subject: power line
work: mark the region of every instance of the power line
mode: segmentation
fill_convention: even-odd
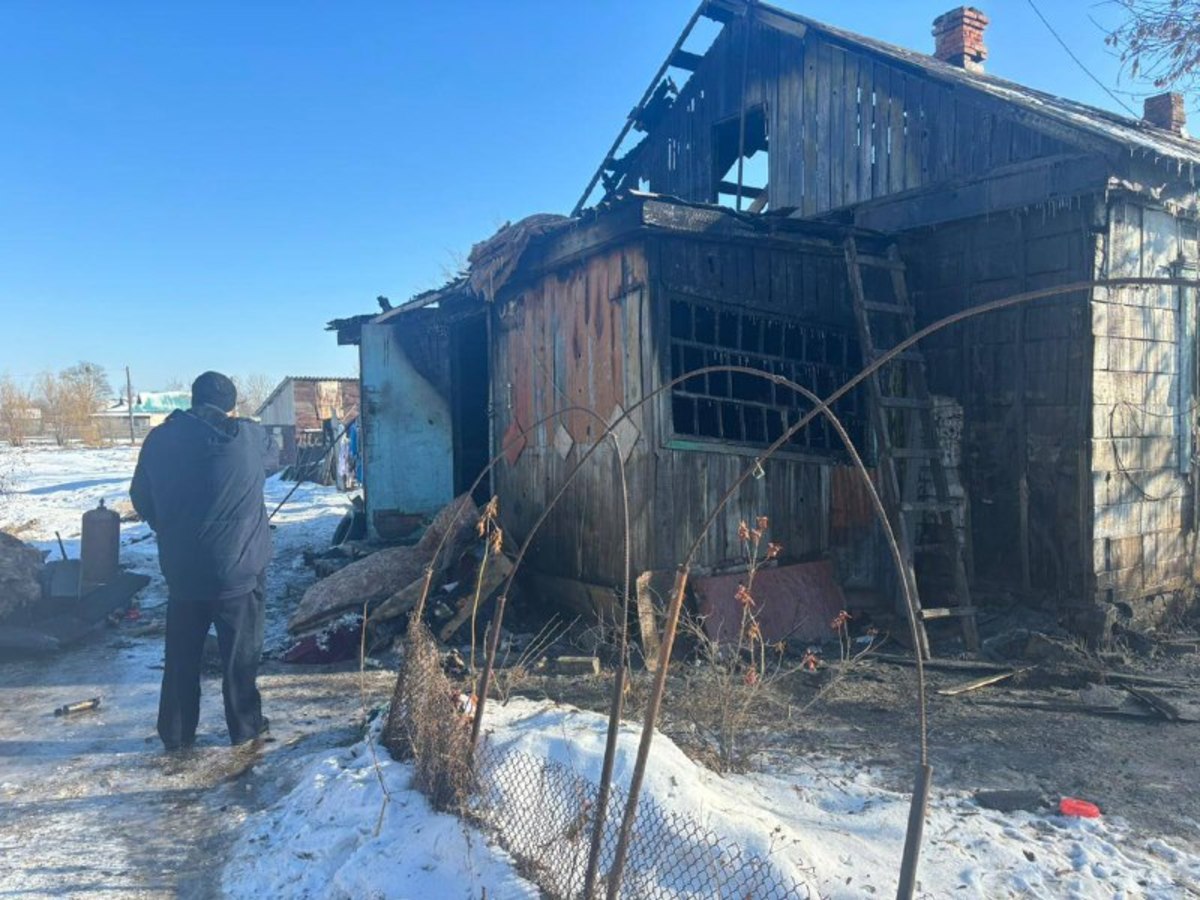
[[[1027,0],[1028,4],[1056,40],[1074,62],[1103,90],[1114,100],[1135,118],[1140,118],[1137,112],[1127,104],[1095,75],[1087,67],[1071,49],[1041,12],[1033,0]]]

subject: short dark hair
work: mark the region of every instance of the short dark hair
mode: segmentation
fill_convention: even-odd
[[[227,413],[231,412],[235,409],[237,401],[237,390],[232,380],[223,374],[213,371],[206,371],[195,379],[192,385],[192,406],[209,405]]]

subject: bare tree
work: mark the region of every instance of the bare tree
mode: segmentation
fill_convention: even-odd
[[[90,443],[98,443],[103,437],[98,423],[93,417],[112,396],[112,389],[105,371],[99,364],[83,361],[62,371],[59,377],[62,393],[62,400],[67,423],[76,436]]]
[[[58,373],[44,372],[36,379],[33,395],[34,405],[42,411],[43,425],[61,446],[71,439],[77,438],[96,443],[102,438],[101,428],[93,417],[112,396],[112,389],[104,369],[95,363],[81,362]]]
[[[237,415],[243,417],[254,417],[270,395],[274,387],[274,382],[267,375],[260,373],[244,376],[233,376],[233,380],[237,390],[238,398],[236,410]]]
[[[99,409],[105,401],[111,397],[113,392],[105,369],[98,364],[82,361],[62,371],[60,377],[71,393],[81,398],[89,404],[92,411]]]
[[[1200,73],[1200,0],[1114,0],[1125,13],[1125,20],[1107,36],[1106,43],[1118,50],[1121,60],[1132,76],[1151,80],[1157,88],[1175,86],[1184,91],[1195,91]]]
[[[48,371],[39,375],[35,381],[34,396],[35,405],[42,411],[43,426],[54,438],[60,447],[70,438],[69,416],[66,409],[65,393],[60,376]]]
[[[33,421],[31,417],[31,410],[34,406],[31,394],[24,386],[8,375],[0,377],[0,436],[14,446],[21,446],[29,435]]]

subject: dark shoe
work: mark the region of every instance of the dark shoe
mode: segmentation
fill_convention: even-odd
[[[232,746],[239,747],[254,742],[264,743],[273,741],[274,739],[270,737],[269,720],[266,716],[260,716],[260,728],[255,736],[238,741],[232,741]]]

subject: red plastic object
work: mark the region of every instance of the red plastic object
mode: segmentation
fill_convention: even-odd
[[[1098,818],[1101,814],[1099,807],[1091,802],[1074,798],[1065,797],[1060,800],[1059,808],[1062,815],[1086,818]]]

